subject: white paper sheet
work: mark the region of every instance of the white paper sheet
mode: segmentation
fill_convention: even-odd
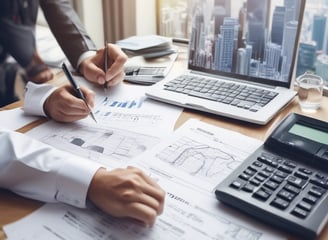
[[[182,109],[162,104],[155,103],[144,96],[144,87],[135,86],[133,85],[122,84],[108,90],[107,92],[92,85],[88,86],[96,92],[96,101],[94,112],[98,123],[95,123],[90,117],[73,123],[62,124],[53,121],[49,121],[29,131],[27,135],[60,149],[67,151],[98,162],[108,167],[116,167],[122,164],[126,164],[132,159],[159,143],[160,139],[172,133],[176,121],[181,113]],[[86,84],[82,78],[78,79]]]
[[[161,137],[165,136],[171,133],[174,129],[175,122],[182,112],[183,108],[177,107],[162,103],[146,98],[145,94],[146,86],[142,86],[129,84],[120,84],[114,87],[107,89],[100,88],[86,81],[82,78],[76,78],[80,83],[82,85],[86,85],[96,93],[94,112],[99,125],[122,128],[133,131],[154,136]],[[90,117],[84,120],[94,123]]]
[[[154,170],[159,172],[168,177],[179,185],[186,185],[190,188],[201,189],[205,192],[211,193],[214,187],[239,165],[243,160],[263,143],[259,140],[243,135],[239,133],[210,125],[195,119],[190,119],[180,128],[176,130],[173,134],[166,138],[152,149],[139,156],[137,161]]]
[[[12,130],[16,130],[30,123],[39,119],[38,117],[34,116],[26,115],[23,110],[22,108],[15,108],[13,109],[0,111],[0,125],[2,128],[6,128]]]
[[[15,240],[44,239],[54,240],[65,239],[71,240],[98,239],[171,239],[196,239],[263,240],[284,239],[280,233],[273,230],[268,225],[263,225],[244,215],[225,206],[215,199],[213,188],[220,180],[230,172],[251,152],[260,145],[260,141],[195,120],[190,120],[180,128],[170,137],[150,150],[142,154],[129,165],[134,165],[142,169],[158,182],[166,191],[166,197],[164,213],[158,218],[154,226],[150,228],[143,227],[128,219],[121,219],[113,218],[94,209],[83,210],[60,204],[48,204],[18,222],[5,226],[4,229],[9,239]],[[199,161],[203,162],[204,169],[199,167]],[[216,175],[218,170],[222,177]],[[210,170],[214,170],[214,174]]]
[[[134,132],[120,128],[101,126],[92,122],[79,121],[73,123],[63,124],[52,121],[47,122],[27,132],[27,135],[57,148],[98,162],[109,168],[117,167],[123,164],[127,164],[134,158],[143,152],[151,148],[155,145],[160,142],[160,138],[155,136]]]

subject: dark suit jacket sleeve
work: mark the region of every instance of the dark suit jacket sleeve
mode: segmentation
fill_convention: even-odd
[[[57,40],[59,44],[69,60],[73,67],[77,68],[77,62],[79,58],[84,52],[97,49],[94,43],[86,32],[79,18],[68,1],[66,0],[40,0],[40,6],[44,13],[46,19],[52,32]]]

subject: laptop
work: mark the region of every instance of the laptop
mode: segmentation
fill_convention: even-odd
[[[195,0],[191,9],[191,30],[188,53],[188,69],[184,74],[172,79],[165,79],[153,85],[146,90],[146,95],[150,98],[171,104],[202,111],[257,124],[264,125],[268,122],[293,99],[296,93],[292,88],[302,21],[304,10],[305,0],[284,0],[279,1],[261,0],[255,0],[233,1],[223,0],[207,1]]]

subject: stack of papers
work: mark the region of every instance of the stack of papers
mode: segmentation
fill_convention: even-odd
[[[156,35],[148,35],[144,36],[134,36],[121,40],[117,41],[116,44],[119,45],[122,49],[124,51],[129,55],[142,55],[157,52],[161,52],[170,50],[172,46],[172,39],[170,38],[160,36]]]

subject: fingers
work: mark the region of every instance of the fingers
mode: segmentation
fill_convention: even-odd
[[[76,97],[74,91],[70,85],[66,85],[61,87],[56,90],[49,96],[44,105],[44,110],[47,115],[51,118],[57,121],[62,122],[71,122],[87,117],[89,114],[89,110],[87,106],[83,100]],[[85,96],[90,106],[94,106],[94,93],[90,90],[84,87],[80,87]]]
[[[114,216],[121,217],[130,217],[144,223],[147,226],[151,226],[155,221],[156,217],[162,213],[164,204],[165,192],[161,189],[159,185],[137,168],[130,167],[126,169],[116,169],[108,172],[104,170],[96,173],[90,185],[88,193],[88,198],[96,205],[104,211]]]
[[[152,179],[143,172],[140,170],[134,167],[129,166],[127,169],[130,169],[134,171],[148,184],[143,185],[142,192],[145,194],[141,196],[144,197],[139,201],[141,202],[146,201],[143,203],[154,206],[154,208],[158,209],[158,214],[161,214],[163,210],[164,201],[163,200],[163,196],[164,192],[161,188],[157,183],[157,182]],[[146,196],[150,196],[157,201],[157,203],[153,205],[151,203],[150,199],[146,198]],[[148,202],[145,200],[149,200]]]
[[[127,216],[142,222],[146,227],[148,227],[152,226],[155,222],[157,215],[159,215],[154,209],[144,204],[139,203],[137,202],[133,202],[127,206],[127,210],[129,211],[130,215],[131,216]]]
[[[108,44],[108,59],[109,59],[111,63],[109,67],[106,72],[106,78],[107,86],[113,86],[124,80],[124,75],[125,77],[124,70],[124,65],[127,60],[127,57],[123,51],[117,46],[113,44]]]
[[[125,74],[123,71],[121,72],[116,76],[112,78],[109,78],[109,80],[106,80],[105,86],[108,88],[116,85],[123,81],[125,76]]]
[[[106,71],[104,68],[105,58],[104,54],[106,52],[104,48],[97,51],[96,55],[84,60],[80,65],[80,70],[84,77],[90,81],[96,83],[100,85],[104,85],[108,87],[113,86],[119,83],[124,80],[124,65],[127,59],[127,57],[123,51],[117,46],[113,44],[108,44],[108,68]]]

